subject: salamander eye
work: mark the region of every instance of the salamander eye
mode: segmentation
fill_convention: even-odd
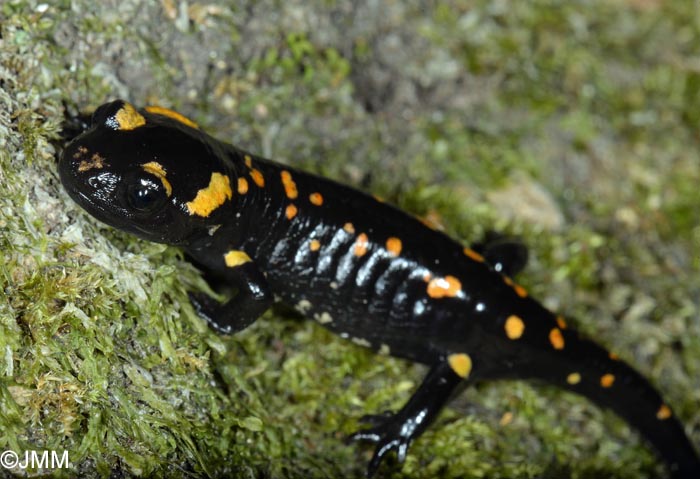
[[[142,178],[137,181],[130,184],[127,190],[127,199],[129,206],[136,210],[144,212],[153,210],[160,205],[165,198],[165,193],[161,185],[146,178]]]

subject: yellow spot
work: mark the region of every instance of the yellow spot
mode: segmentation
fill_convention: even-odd
[[[603,375],[600,379],[600,383],[602,387],[606,388],[610,388],[613,384],[615,380],[615,376],[612,374],[607,374]]]
[[[670,409],[667,405],[663,404],[659,407],[659,408],[656,415],[657,419],[662,420],[663,420],[667,419],[671,417],[672,413]]]
[[[94,153],[90,159],[81,161],[78,167],[78,171],[81,172],[87,171],[91,169],[99,169],[103,168],[107,163],[103,160],[105,160],[100,154]],[[78,157],[81,155],[73,155]]]
[[[557,324],[560,329],[566,329],[567,327],[567,325],[563,317],[561,316],[557,316],[556,319]]]
[[[292,174],[288,171],[284,170],[280,174],[282,183],[284,187],[286,195],[289,199],[296,199],[298,195],[296,184],[292,178]]]
[[[237,181],[237,189],[238,193],[242,195],[247,193],[249,188],[248,182],[245,178],[241,177],[239,177]]]
[[[441,277],[431,279],[428,284],[427,289],[427,294],[432,298],[437,299],[447,297],[454,297],[458,295],[461,290],[461,283],[455,276],[448,275],[443,278]]]
[[[321,245],[322,244],[318,241],[320,240],[312,239],[309,245],[310,250],[313,251],[317,251],[320,249]]]
[[[141,165],[142,169],[151,174],[159,178],[165,189],[167,197],[170,197],[172,193],[172,187],[170,183],[166,178],[166,174],[165,170],[161,164],[154,161],[152,161]]]
[[[252,168],[252,159],[249,155],[245,155],[244,158],[245,163],[248,168]]]
[[[388,252],[394,256],[398,256],[402,249],[402,243],[400,239],[395,237],[390,237],[386,242],[386,248]]]
[[[197,129],[200,127],[197,124],[183,115],[170,109],[161,106],[154,105],[150,106],[146,106],[145,110],[150,113],[164,116],[168,117],[185,125],[192,128]]]
[[[525,325],[522,319],[515,315],[512,315],[507,318],[504,327],[506,334],[509,339],[514,340],[519,339],[522,335],[524,333]]]
[[[354,247],[354,252],[355,256],[360,257],[366,254],[368,249],[368,237],[365,233],[361,233],[357,238]]]
[[[199,190],[195,198],[191,201],[186,203],[190,215],[196,215],[204,217],[208,217],[210,213],[223,204],[227,199],[231,199],[232,195],[232,191],[230,185],[229,177],[219,172],[212,173],[209,185],[205,188]]]
[[[348,222],[349,223],[345,223],[343,227],[344,231],[345,231],[350,234],[354,234],[355,233],[355,229],[352,223]]]
[[[261,188],[264,187],[265,183],[264,177],[260,171],[256,169],[251,169],[250,174],[251,177],[256,185]]]
[[[286,218],[289,220],[293,219],[297,214],[298,211],[296,206],[292,204],[291,204],[286,207],[285,214]]]
[[[581,380],[581,376],[578,372],[574,372],[569,374],[566,379],[567,383],[571,385],[575,385],[579,383]]]
[[[609,358],[614,361],[618,361],[619,360],[619,356],[615,353],[614,352],[610,352],[609,354]]]
[[[243,251],[236,250],[232,250],[227,253],[224,256],[226,266],[232,268],[243,264],[251,261],[251,258]]]
[[[502,416],[499,422],[500,426],[505,426],[509,425],[512,421],[514,416],[512,412],[506,411]]]
[[[465,255],[469,257],[471,259],[478,262],[484,262],[484,260],[483,256],[478,253],[470,248],[466,247],[465,247],[463,251]]]
[[[323,196],[319,193],[315,192],[317,193],[312,193],[309,197],[310,202],[315,205],[320,207],[323,203]]]
[[[552,345],[554,349],[561,350],[565,348],[565,342],[563,336],[561,332],[558,328],[553,328],[549,334],[549,340]]]
[[[142,126],[146,123],[145,119],[130,103],[125,103],[117,112],[114,117],[117,124],[117,129],[126,131],[135,129]]]
[[[447,359],[450,367],[457,375],[463,378],[467,378],[469,376],[472,369],[472,362],[471,358],[468,354],[462,353],[457,354],[453,354],[449,355]]]

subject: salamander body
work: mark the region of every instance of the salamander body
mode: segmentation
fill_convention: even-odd
[[[248,326],[278,299],[343,337],[383,353],[426,364],[430,369],[424,381],[405,406],[395,414],[375,416],[369,429],[356,433],[353,438],[377,443],[367,474],[373,475],[385,455],[393,449],[403,461],[410,443],[425,430],[458,387],[484,379],[527,378],[548,382],[588,397],[601,407],[609,407],[640,431],[667,464],[674,478],[700,477],[700,459],[670,408],[642,376],[614,355],[570,329],[563,318],[547,310],[510,278],[524,266],[524,254],[516,245],[488,244],[479,250],[467,248],[402,211],[339,183],[269,161],[212,138],[184,116],[160,107],[137,108],[120,100],[102,105],[93,115],[91,127],[68,144],[59,163],[60,178],[71,197],[97,219],[148,240],[180,246],[202,267],[219,274],[239,290],[225,305],[201,294],[190,294],[195,309],[216,330],[230,335]]]

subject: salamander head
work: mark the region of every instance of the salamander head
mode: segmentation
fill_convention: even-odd
[[[137,111],[131,104],[118,100],[100,106],[93,115],[90,128],[72,141],[65,149],[59,163],[60,178],[69,195],[82,207],[101,221],[151,241],[172,244],[184,245],[219,220],[221,206],[232,199],[230,182],[219,143],[200,131],[194,123],[179,114],[160,107],[149,107]]]

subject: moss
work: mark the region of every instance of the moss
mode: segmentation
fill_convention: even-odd
[[[371,449],[342,443],[363,414],[400,407],[420,381],[423,368],[371,354],[278,307],[235,338],[220,338],[209,331],[188,306],[187,289],[208,290],[198,272],[174,249],[143,242],[94,222],[67,198],[57,179],[51,140],[56,140],[64,101],[87,110],[114,96],[175,107],[223,139],[260,153],[366,188],[468,241],[492,229],[520,235],[531,250],[531,263],[519,279],[535,295],[643,371],[662,390],[699,445],[700,324],[696,296],[700,286],[698,194],[697,77],[693,64],[699,31],[694,2],[593,1],[573,2],[440,2],[428,11],[417,2],[388,2],[380,7],[349,2],[232,2],[227,6],[125,1],[114,7],[85,0],[42,5],[14,0],[0,6],[0,284],[0,449],[67,449],[74,468],[54,473],[59,477],[88,476],[359,477]],[[465,392],[414,446],[402,470],[382,468],[383,477],[635,477],[659,475],[658,461],[618,419],[569,394],[520,382],[480,385]]]

